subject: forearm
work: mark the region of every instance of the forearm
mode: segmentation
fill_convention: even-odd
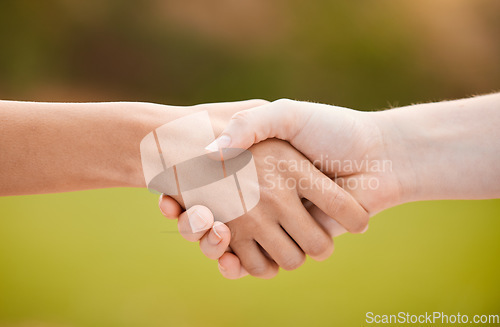
[[[142,138],[153,129],[181,115],[181,109],[171,106],[167,111],[163,106],[141,103],[82,103],[78,104],[58,103],[41,103],[0,101],[0,146],[1,150],[0,163],[0,195],[12,195],[60,192],[109,187],[145,187],[142,171],[139,145]]]
[[[500,197],[500,171],[499,167],[500,157],[500,93],[453,101],[415,105],[382,112],[380,116],[384,122],[381,128],[388,131],[386,150],[389,157],[406,171],[399,171],[404,201],[443,199],[483,199]]]

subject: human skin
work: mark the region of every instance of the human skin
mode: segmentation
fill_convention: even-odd
[[[193,112],[207,110],[218,135],[235,112],[264,104],[263,100],[233,103],[201,105],[187,108],[157,105],[146,103],[85,103],[79,104],[0,101],[0,119],[3,123],[0,133],[0,146],[3,150],[0,160],[0,196],[61,192],[110,187],[146,187],[142,172],[139,145],[144,136],[161,125]],[[258,277],[267,278],[276,275],[279,265],[287,269],[294,269],[303,263],[305,253],[320,261],[330,255],[333,249],[331,237],[303,206],[301,199],[306,198],[338,220],[347,229],[353,232],[364,231],[369,215],[350,195],[315,168],[296,150],[284,141],[270,140],[251,148],[258,171],[262,198],[256,208],[240,218],[228,223],[232,236],[230,240],[232,249],[238,256],[245,270]],[[312,177],[323,180],[327,186],[321,189],[306,185],[298,188],[280,188],[270,187],[264,177],[263,160],[277,158],[306,162],[308,169],[293,172],[286,169],[272,172],[270,178],[282,177],[295,180]],[[178,220],[181,233],[197,237],[199,233],[193,233],[191,227],[203,228],[204,222],[195,219],[208,213],[204,207],[189,208],[195,221]],[[217,224],[211,229],[213,237],[229,236],[229,231],[225,225]],[[217,243],[218,250],[226,251],[229,240]],[[187,131],[186,135],[179,135],[180,141],[196,131]],[[178,215],[181,209],[177,206],[169,209]],[[328,199],[343,199],[342,203]],[[174,198],[178,202],[182,202],[182,198]]]
[[[349,109],[319,104],[294,101],[285,99],[237,113],[222,133],[222,137],[209,147],[234,147],[245,148],[268,138],[278,138],[288,141],[321,169],[354,196],[371,215],[396,205],[413,201],[445,199],[487,199],[500,197],[500,171],[498,167],[500,154],[500,93],[466,99],[414,105],[378,112],[361,112]],[[243,277],[245,273],[234,254],[220,253],[219,266],[224,266],[220,273],[229,278]],[[382,163],[389,162],[388,169],[374,172],[366,166],[351,166],[348,171],[340,166],[330,166],[327,161],[333,159],[348,162],[361,162],[365,160]],[[341,226],[313,208],[311,212],[330,234],[335,236],[346,232]],[[374,189],[360,187],[362,178],[378,180],[378,187]],[[203,242],[202,249],[205,253],[212,251],[210,242]]]
[[[309,199],[320,208],[345,224],[351,232],[360,232],[365,229],[369,215],[354,201],[352,197],[330,179],[324,179],[329,183],[316,188],[313,182],[324,175],[309,162],[309,161],[286,142],[279,140],[270,140],[268,144],[258,144],[250,149],[254,157],[259,178],[261,198],[257,206],[245,215],[226,224],[231,230],[230,249],[237,255],[246,271],[256,277],[269,278],[278,273],[278,266],[288,270],[296,269],[304,263],[306,254],[317,260],[323,260],[329,257],[333,250],[333,242],[331,237],[310,215],[300,200]],[[278,161],[287,157],[286,162],[308,164],[304,168],[296,171],[284,163],[278,166]],[[338,204],[329,200],[338,197],[345,197],[345,202]],[[297,185],[297,188],[286,186],[284,182],[278,185],[279,180],[290,182],[289,185]],[[259,247],[269,254],[269,259]]]
[[[235,112],[267,103],[261,100],[228,103],[208,104],[187,107],[169,106],[149,103],[127,102],[83,103],[51,103],[8,101],[0,101],[0,121],[2,125],[0,132],[0,147],[2,151],[0,158],[0,196],[62,192],[111,187],[145,187],[139,144],[145,135],[162,125],[189,114],[205,110],[213,113],[215,126],[219,126],[218,133]],[[179,143],[184,142],[193,131],[186,131],[185,135],[179,135]]]

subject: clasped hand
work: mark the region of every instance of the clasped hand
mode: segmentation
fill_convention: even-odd
[[[183,237],[189,241],[199,241],[202,252],[209,258],[219,260],[219,271],[227,278],[239,278],[248,274],[262,278],[270,278],[276,275],[279,267],[288,270],[295,269],[304,263],[305,254],[316,260],[323,260],[329,257],[333,251],[332,237],[348,232],[359,233],[366,230],[370,214],[382,210],[389,198],[393,198],[394,189],[397,185],[394,178],[382,171],[370,172],[370,166],[361,164],[363,160],[381,160],[382,146],[377,125],[363,113],[348,109],[288,100],[279,100],[272,103],[256,100],[246,102],[248,109],[234,113],[231,106],[208,107],[210,115],[218,118],[218,127],[224,130],[213,144],[208,145],[207,149],[230,148],[247,148],[253,153],[259,179],[261,198],[257,206],[242,217],[224,224],[215,221],[208,207],[194,206],[181,213],[181,209],[174,199],[163,195],[160,199],[160,209],[166,217],[178,217],[178,228]],[[371,190],[361,184],[361,180],[376,179],[376,189]],[[349,161],[351,169],[346,167]]]

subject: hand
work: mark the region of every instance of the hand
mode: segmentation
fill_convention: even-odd
[[[245,148],[268,138],[278,138],[287,141],[302,153],[324,173],[352,194],[371,215],[400,202],[402,192],[400,188],[400,177],[393,170],[392,161],[388,158],[384,141],[384,136],[380,128],[378,118],[375,113],[355,111],[350,109],[320,104],[283,99],[236,113],[217,140],[206,148],[222,147]]]
[[[303,263],[306,254],[317,260],[326,259],[334,249],[331,237],[316,220],[312,218],[301,202],[301,198],[309,199],[321,210],[334,217],[349,230],[353,232],[362,232],[366,227],[368,216],[364,210],[353,198],[330,179],[326,177],[305,158],[286,142],[275,140],[269,140],[250,148],[255,160],[260,183],[261,197],[259,205],[245,215],[228,223],[232,236],[230,243],[231,248],[238,258],[227,252],[220,262],[221,272],[228,278],[240,277],[248,271],[251,275],[264,278],[274,277],[280,266],[287,270],[295,269]],[[207,233],[192,233],[186,214],[179,218],[179,230],[186,239],[193,241],[201,239],[200,244],[204,253],[211,258],[217,258],[227,244],[228,234],[223,225],[217,224]],[[203,224],[208,229],[213,219],[203,206],[188,210],[202,210],[200,215],[189,215],[208,218]],[[243,268],[239,267],[238,257],[241,262]],[[220,228],[220,233],[214,232]],[[232,268],[238,267],[237,272]]]
[[[487,199],[500,197],[500,188],[497,182],[500,172],[496,167],[499,159],[498,142],[491,142],[498,139],[500,93],[467,99],[421,104],[379,112],[361,112],[332,106],[287,100],[281,100],[236,114],[219,139],[208,147],[237,147],[244,148],[267,138],[274,137],[287,140],[309,158],[324,172],[333,178],[358,200],[371,215],[394,205],[412,201],[444,199]],[[336,235],[342,230],[332,220],[322,219],[325,224],[329,222]],[[313,207],[309,211],[318,219]]]
[[[214,146],[218,147],[247,148],[265,139],[274,137],[288,141],[326,174],[332,178],[354,196],[371,215],[393,205],[402,199],[399,178],[393,171],[392,162],[388,160],[384,146],[383,137],[377,121],[373,114],[325,105],[287,100],[278,101],[242,111],[235,114],[216,142],[207,148],[214,150]],[[337,236],[346,232],[345,228],[318,207],[306,201],[307,210],[330,236]],[[219,259],[219,269],[226,278],[238,278],[245,275],[245,271],[242,267],[238,258],[227,252]],[[205,253],[212,245],[206,241],[202,248]]]

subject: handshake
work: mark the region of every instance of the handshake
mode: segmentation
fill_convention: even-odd
[[[111,187],[148,187],[162,193],[159,205],[165,217],[178,218],[179,233],[190,242],[199,241],[202,252],[211,259],[217,259],[222,276],[233,279],[249,275],[271,279],[281,268],[291,270],[303,265],[306,254],[316,260],[324,260],[334,251],[332,238],[347,232],[360,233],[366,231],[370,217],[387,208],[410,201],[445,199],[488,199],[500,197],[500,128],[500,93],[466,99],[414,105],[377,112],[365,112],[321,104],[284,100],[269,103],[261,100],[199,105],[187,108],[135,102],[100,103],[47,103],[0,101],[0,120],[2,124],[0,143],[0,196],[62,192]]]
[[[391,181],[390,170],[386,176],[374,174],[369,166],[382,159],[380,147],[366,148],[371,140],[381,139],[375,123],[364,118],[363,113],[343,108],[334,108],[324,105],[281,100],[270,103],[255,100],[237,103],[202,105],[195,108],[193,113],[165,124],[147,136],[141,144],[142,162],[146,181],[149,187],[174,197],[160,196],[160,208],[165,215],[171,217],[177,216],[180,209],[176,202],[189,209],[178,217],[179,232],[189,241],[200,241],[201,250],[208,258],[218,259],[220,272],[227,278],[238,278],[248,274],[263,278],[274,277],[280,267],[287,270],[295,269],[304,263],[306,254],[317,260],[325,260],[333,251],[332,237],[347,231],[357,233],[366,231],[369,217],[378,208],[370,206],[370,199],[378,203],[379,179],[384,183]],[[225,180],[224,170],[231,170],[230,166],[242,166],[242,173],[235,172],[237,188],[221,180]],[[252,162],[239,165],[233,162],[247,152],[232,154],[235,149],[250,149]],[[363,179],[371,180],[372,191],[367,189],[368,185],[359,185],[364,191],[353,185]],[[220,136],[214,141],[211,127]],[[191,185],[197,185],[203,184],[196,192]],[[365,140],[366,146],[360,147],[361,139]],[[235,214],[234,206],[243,209]],[[177,135],[182,135],[180,140],[175,142]],[[244,199],[242,207],[239,195]],[[208,179],[204,184],[199,179]],[[162,170],[162,176],[156,174]]]
[[[423,105],[418,108],[403,108],[377,112],[362,112],[340,107],[282,99],[271,103],[259,100],[195,106],[181,118],[159,128],[149,138],[149,142],[160,154],[164,166],[172,167],[175,174],[156,182],[155,190],[162,192],[159,204],[161,212],[168,218],[178,217],[178,230],[185,239],[192,242],[199,241],[202,252],[209,258],[218,260],[220,273],[231,280],[248,275],[269,279],[277,274],[279,269],[292,270],[302,265],[307,255],[316,260],[324,260],[332,254],[334,248],[332,238],[347,232],[362,233],[367,230],[370,217],[387,208],[406,202],[421,200],[499,196],[498,186],[479,185],[474,179],[467,187],[457,178],[458,172],[470,169],[474,157],[491,152],[485,147],[476,148],[460,145],[464,135],[470,140],[478,139],[478,132],[464,125],[446,122],[446,117],[470,110],[474,103],[466,100]],[[141,145],[142,163],[147,184],[151,185],[154,165],[144,140]],[[240,168],[252,160],[245,168],[247,173],[241,174],[230,168],[233,158],[248,149],[249,153]],[[198,165],[180,164],[184,160],[199,156]],[[210,120],[208,127],[196,117],[201,112]],[[232,184],[216,182],[234,176]],[[157,168],[161,169],[160,159],[156,154]],[[182,185],[191,185],[185,194]],[[211,185],[193,190],[195,185]],[[437,128],[434,122],[444,122]],[[486,165],[494,163],[488,159]]]

